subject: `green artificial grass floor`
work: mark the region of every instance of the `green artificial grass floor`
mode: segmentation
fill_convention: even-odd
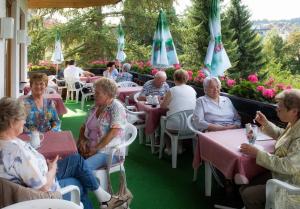
[[[192,181],[193,174],[192,163],[192,149],[190,145],[185,153],[178,156],[178,161],[176,170],[171,168],[171,157],[165,156],[160,160],[157,154],[151,154],[150,146],[140,145],[137,140],[130,146],[129,153],[126,159],[125,165],[127,178],[128,187],[134,195],[134,197],[130,207],[132,209],[208,209],[213,208],[214,201],[213,198],[208,198],[204,196],[204,179],[203,168],[200,169],[197,182]],[[65,103],[69,112],[62,117],[62,130],[72,130],[74,138],[78,139],[79,129],[84,122],[86,117],[86,113],[92,104],[91,101],[87,103],[85,111],[80,110],[80,104],[70,101]],[[118,173],[112,173],[112,180],[114,188],[117,188],[118,182]],[[91,195],[96,209],[96,199]]]

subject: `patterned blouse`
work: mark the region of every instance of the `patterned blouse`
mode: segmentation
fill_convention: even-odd
[[[29,133],[34,130],[38,130],[40,132],[46,132],[50,130],[55,131],[55,132],[60,131],[61,123],[54,104],[53,101],[44,98],[43,103],[43,107],[42,109],[38,109],[36,105],[32,96],[32,95],[27,96],[29,97],[24,98],[24,104],[26,109],[27,115],[26,122],[24,126],[24,131],[25,133]]]
[[[127,72],[121,72],[123,73],[119,73],[116,79],[116,82],[131,81],[132,81],[133,76],[131,76],[133,75]]]
[[[30,144],[25,142],[18,138],[11,140],[0,140],[0,177],[21,185],[36,189],[39,189],[45,185],[47,181],[47,177],[48,169],[47,163],[44,157],[33,148]],[[60,188],[60,187],[57,181],[54,181],[49,191],[55,191]]]
[[[163,84],[160,88],[156,88],[153,83],[153,80],[148,80],[150,81],[147,81],[144,85],[140,95],[142,96],[155,95],[160,96],[164,96],[169,90],[169,86],[165,81]]]
[[[90,140],[89,147],[95,147],[110,130],[112,128],[119,128],[120,130],[117,137],[116,137],[100,151],[106,153],[110,151],[109,147],[111,147],[119,144],[122,142],[121,140],[124,135],[124,130],[127,122],[126,117],[126,112],[123,105],[116,99],[114,99],[111,105],[107,106],[102,113],[98,118],[96,117],[97,107],[93,107],[90,112],[87,118],[85,125],[85,137]]]

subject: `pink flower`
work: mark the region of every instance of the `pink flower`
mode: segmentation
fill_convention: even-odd
[[[181,65],[179,64],[174,64],[173,67],[177,70],[181,68]]]
[[[264,86],[257,86],[256,90],[260,92],[263,92],[265,88]]]
[[[267,86],[271,87],[273,84],[275,80],[274,78],[270,77],[270,79],[264,84]]]
[[[151,71],[151,74],[154,75],[159,71],[155,68],[154,67]]]
[[[286,86],[282,83],[280,83],[275,86],[280,90],[285,90],[286,88]]]
[[[203,71],[200,70],[198,73],[197,77],[205,79],[204,78],[206,77]]]
[[[189,78],[188,80],[192,80],[193,78],[193,71],[189,70],[187,71]]]
[[[286,89],[292,89],[292,87],[293,86],[290,85],[286,86]]]
[[[262,95],[267,98],[274,98],[276,90],[275,92],[275,89],[265,89],[262,91]]]
[[[150,67],[151,65],[151,61],[149,60],[146,62],[146,66]]]
[[[252,83],[257,83],[258,81],[257,75],[256,74],[252,74],[248,76],[248,80]]]
[[[232,79],[228,79],[226,82],[227,86],[229,87],[233,87],[236,83],[236,81]]]

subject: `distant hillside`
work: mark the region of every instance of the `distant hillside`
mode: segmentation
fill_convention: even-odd
[[[287,20],[269,20],[265,19],[261,20],[256,20],[252,22],[256,25],[263,24],[280,24],[284,23],[294,25],[300,26],[300,16],[299,18],[295,18]]]

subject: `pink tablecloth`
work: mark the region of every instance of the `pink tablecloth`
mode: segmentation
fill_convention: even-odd
[[[153,107],[150,105],[146,105],[145,102],[141,101],[137,103],[137,107],[139,111],[145,111],[146,113],[145,130],[145,134],[147,134],[149,135],[154,133],[156,129],[160,124],[160,118],[161,116],[166,114],[167,110],[168,109],[162,108],[158,107],[160,106],[154,107]]]
[[[48,99],[51,99],[55,104],[56,110],[59,115],[62,115],[67,113],[67,110],[60,95],[56,93],[54,94],[45,94],[44,97]],[[22,96],[19,98],[23,99],[27,96]]]
[[[80,77],[80,80],[83,81],[87,82],[88,83],[93,83],[100,78],[102,77],[100,76],[95,76],[91,77]]]
[[[200,164],[202,159],[209,162],[218,169],[222,172],[227,179],[233,179],[236,174],[247,178],[245,183],[252,178],[257,175],[265,171],[265,169],[257,165],[255,159],[249,156],[243,154],[239,151],[239,147],[242,143],[246,143],[247,141],[244,129],[233,129],[235,130],[230,130],[214,132],[210,132],[204,133],[200,136],[198,136],[198,141],[195,152],[194,156],[193,165],[194,169],[198,168]],[[257,141],[256,144],[262,145],[267,152],[273,152],[274,148],[275,140],[268,140],[266,141]]]
[[[49,131],[44,134],[44,139],[41,143],[41,147],[37,150],[42,154],[43,154],[45,158],[50,159],[56,157],[57,154],[61,157],[65,157],[71,154],[77,153],[77,149],[76,144],[71,131],[69,131],[53,132]],[[28,141],[30,140],[30,137],[26,134],[22,134],[18,137],[23,140]]]
[[[122,87],[118,88],[118,96],[119,100],[122,100],[120,101],[125,102],[126,95],[127,96],[129,96],[141,91],[143,87],[142,86],[139,86],[135,87]]]

